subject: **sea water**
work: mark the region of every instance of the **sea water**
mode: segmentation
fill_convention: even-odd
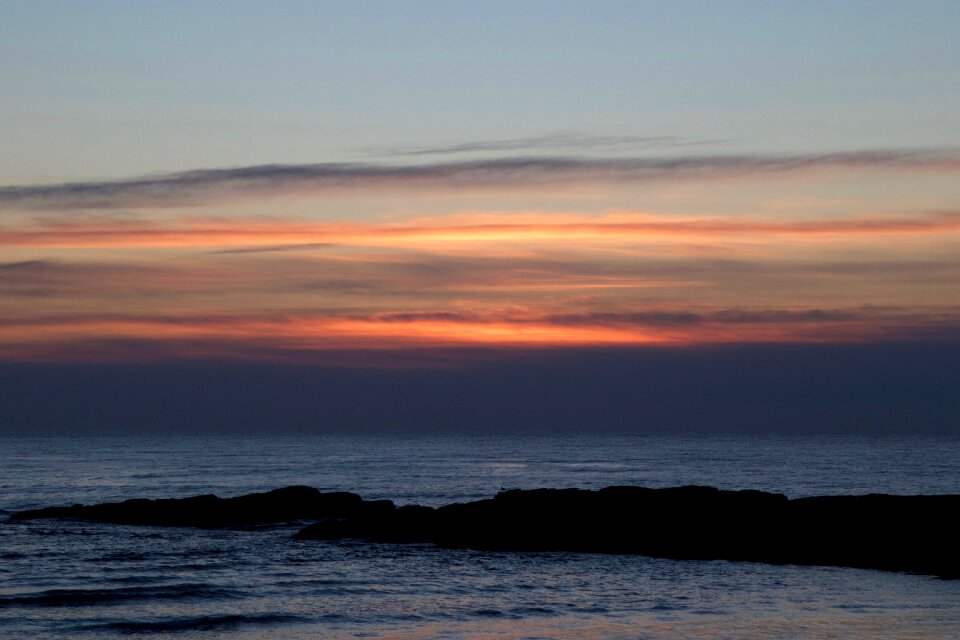
[[[345,541],[291,541],[296,526],[268,527],[252,531],[219,531],[33,520],[25,523],[0,523],[0,638],[333,638],[667,639],[686,638],[960,638],[960,582],[907,574],[829,567],[778,566],[728,561],[679,561],[631,556],[566,553],[496,553]],[[0,436],[0,508],[6,513],[45,506],[216,493],[225,497],[297,484],[359,493],[365,498],[434,505],[485,498],[505,488],[711,485],[728,489],[759,489],[797,496],[880,492],[902,494],[960,493],[960,436],[536,435],[411,435],[149,436]],[[723,522],[703,522],[705,537]]]

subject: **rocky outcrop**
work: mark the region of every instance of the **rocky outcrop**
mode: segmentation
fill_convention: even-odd
[[[296,486],[231,498],[220,498],[214,495],[204,495],[180,499],[138,499],[87,506],[78,504],[68,507],[53,507],[16,513],[9,518],[11,522],[51,518],[72,519],[115,524],[215,528],[240,528],[326,518],[354,518],[385,514],[395,508],[391,501],[366,501],[356,494],[345,492],[322,492],[311,487]]]
[[[831,496],[788,500],[784,495],[753,491],[723,491],[708,487],[653,489],[635,487],[611,487],[597,491],[548,489],[502,492],[492,499],[437,508],[403,507],[390,512],[329,520],[309,526],[297,533],[298,540],[360,538],[383,542],[427,542],[450,547],[518,551],[571,551],[633,554],[680,559],[716,559],[855,567],[914,572],[954,578],[960,577],[960,563],[953,520],[960,511],[960,496]]]
[[[137,500],[88,506],[56,507],[11,514],[9,522],[51,518],[66,518],[117,524],[216,528],[245,527],[314,520],[294,537],[299,540],[359,539],[393,543],[431,543],[447,547],[510,551],[563,551],[632,554],[681,559],[722,559],[773,563],[842,566],[912,572],[960,579],[960,557],[955,520],[960,511],[960,495],[926,496],[831,496],[789,499],[782,495],[757,491],[723,491],[709,487],[692,486],[675,488],[610,487],[595,491],[576,489],[511,490],[499,493],[494,498],[433,508],[414,505],[397,507],[390,501],[366,501],[354,493],[324,493],[308,487],[293,487],[226,499],[210,495],[181,499]]]

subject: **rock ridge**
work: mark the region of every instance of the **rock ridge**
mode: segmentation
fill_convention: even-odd
[[[679,559],[708,559],[865,568],[918,573],[960,579],[960,562],[955,521],[960,509],[960,495],[897,495],[823,496],[788,499],[785,495],[753,490],[732,491],[700,486],[657,488],[615,486],[597,490],[575,489],[504,490],[492,498],[437,507],[410,505],[398,507],[388,500],[369,501],[349,492],[324,492],[308,487],[290,487],[232,498],[209,495],[179,499],[137,500],[88,506],[54,507],[11,514],[10,523],[45,518],[67,518],[115,524],[217,528],[247,528],[274,524],[313,521],[294,536],[295,540],[329,540],[358,539],[383,543],[429,543],[445,547],[505,551],[558,551],[630,554]]]

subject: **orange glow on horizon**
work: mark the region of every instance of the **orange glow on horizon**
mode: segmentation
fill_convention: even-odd
[[[360,319],[331,317],[276,319],[253,318],[191,319],[191,317],[160,319],[70,319],[63,321],[36,322],[28,326],[0,325],[0,356],[11,359],[44,360],[47,352],[58,344],[97,342],[122,344],[126,341],[136,341],[166,349],[181,356],[228,355],[234,350],[260,349],[301,354],[345,349],[363,351],[367,350],[481,347],[498,349],[663,346],[678,347],[710,344],[779,342],[810,343],[857,342],[876,338],[878,328],[862,322],[816,322],[727,324],[712,321],[688,327],[665,327],[622,324],[566,325],[534,318],[518,321],[486,319],[448,321],[429,318],[398,321],[373,317]],[[86,359],[97,360],[88,353]]]
[[[817,239],[893,236],[904,234],[950,234],[960,232],[960,212],[938,212],[907,218],[851,218],[789,222],[770,220],[744,220],[725,218],[681,218],[634,213],[620,213],[597,217],[544,214],[537,216],[521,215],[516,222],[506,215],[501,222],[491,222],[489,216],[479,216],[477,223],[469,223],[469,216],[455,215],[452,224],[446,224],[444,218],[418,220],[418,224],[270,221],[256,220],[216,220],[149,223],[126,222],[114,224],[71,222],[52,223],[31,228],[7,229],[0,235],[0,246],[67,248],[183,248],[274,247],[289,248],[331,245],[361,247],[428,247],[449,245],[511,242],[536,243],[590,242],[624,244],[666,240],[676,241],[787,236]]]
[[[0,296],[10,316],[0,315],[0,359],[54,359],[81,345],[113,345],[101,353],[94,347],[82,352],[85,359],[128,357],[133,343],[179,357],[310,357],[321,352],[464,348],[495,349],[673,346],[772,342],[795,343],[869,341],[953,325],[957,312],[909,314],[910,309],[949,308],[960,271],[960,211],[800,220],[721,216],[684,217],[635,211],[611,211],[602,215],[524,211],[513,213],[466,212],[397,221],[363,222],[212,218],[39,220],[0,231]]]

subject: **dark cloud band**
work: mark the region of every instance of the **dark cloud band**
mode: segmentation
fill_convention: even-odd
[[[840,153],[771,156],[749,155],[727,155],[618,159],[593,159],[569,157],[509,158],[480,161],[403,165],[330,163],[301,165],[265,165],[223,169],[198,170],[125,180],[0,187],[0,209],[44,210],[184,206],[248,197],[297,193],[362,190],[377,188],[460,189],[469,188],[516,188],[550,184],[636,182],[679,179],[710,179],[778,173],[794,173],[822,169],[855,169],[952,172],[960,171],[960,151],[864,151]]]

